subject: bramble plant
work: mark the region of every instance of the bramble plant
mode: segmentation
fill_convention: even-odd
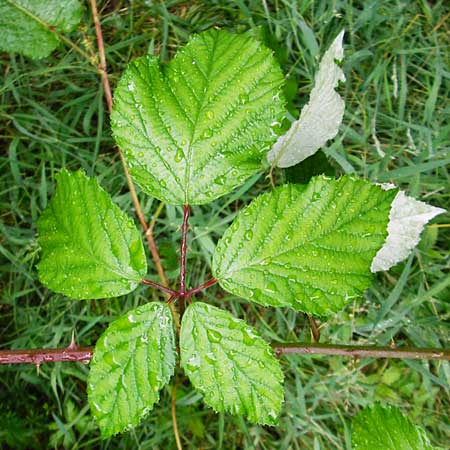
[[[40,281],[51,290],[76,300],[110,298],[132,293],[141,283],[165,292],[166,302],[151,302],[131,310],[110,324],[97,341],[92,358],[87,388],[90,408],[105,438],[137,426],[159,400],[159,392],[174,375],[177,359],[196,390],[215,411],[239,415],[256,424],[276,425],[283,403],[283,373],[275,350],[262,338],[256,329],[227,311],[198,300],[198,294],[216,283],[232,294],[263,306],[284,307],[325,319],[364,294],[377,270],[386,270],[406,257],[418,242],[424,224],[444,210],[411,199],[392,185],[377,185],[350,175],[336,179],[323,175],[314,177],[306,184],[287,184],[260,195],[240,211],[215,247],[211,267],[212,278],[196,288],[186,285],[187,236],[191,206],[210,203],[235,189],[257,173],[295,165],[316,152],[338,133],[345,106],[335,87],[346,78],[336,61],[342,59],[344,31],[339,34],[322,59],[311,95],[298,120],[288,123],[283,92],[284,77],[270,50],[248,33],[236,34],[214,29],[193,36],[168,64],[163,67],[157,57],[147,55],[131,62],[115,89],[111,125],[115,141],[123,153],[126,171],[146,194],[183,209],[179,286],[175,289],[150,279],[142,237],[133,220],[120,210],[96,179],[79,172],[59,171],[56,192],[37,224],[42,255],[38,267]],[[424,433],[396,411],[376,405],[355,419],[355,449],[432,449]],[[0,24],[32,21],[44,42],[46,33],[54,40],[36,49],[19,31],[1,45],[8,51],[20,51],[30,57],[45,57],[59,43],[53,28],[64,33],[79,22],[80,5],[74,1],[64,24],[57,9],[41,11],[34,1],[26,12],[27,3],[4,1],[0,3]],[[386,429],[385,440],[374,441],[367,424]],[[36,16],[53,30],[37,26]],[[395,428],[404,427],[404,435]]]

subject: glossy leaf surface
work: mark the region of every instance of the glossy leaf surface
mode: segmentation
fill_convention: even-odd
[[[261,162],[277,137],[271,128],[284,117],[284,107],[280,92],[283,76],[270,51],[247,34],[237,35],[220,30],[211,30],[191,37],[187,45],[178,51],[174,59],[164,68],[156,57],[146,56],[132,62],[122,77],[115,92],[112,125],[115,139],[124,152],[131,174],[145,192],[171,204],[202,204],[224,195],[261,169]]]
[[[75,299],[93,299],[123,295],[134,290],[147,271],[147,264],[141,237],[133,221],[114,204],[111,198],[98,184],[95,178],[86,177],[82,171],[72,172],[62,170],[57,176],[57,192],[38,221],[39,243],[42,250],[41,260],[38,266],[39,277],[42,283],[52,290]]]
[[[227,412],[244,416],[253,422],[263,424],[276,424],[283,400],[283,375],[278,361],[275,357],[271,348],[258,334],[256,330],[241,320],[234,317],[228,312],[201,302],[195,302],[187,308],[182,321],[180,340],[181,364],[195,388],[204,395],[204,402],[219,412]]]
[[[384,242],[391,203],[397,192],[385,191],[369,182],[346,176],[336,181],[322,176],[313,178],[308,185],[285,185],[258,197],[238,215],[217,246],[213,259],[213,273],[223,288],[236,295],[263,305],[274,306],[285,306],[312,314],[324,315],[339,311],[352,299],[359,297],[371,282],[370,266],[373,258]]]
[[[159,399],[159,391],[169,380],[174,372],[176,357],[175,338],[171,311],[167,304],[156,302],[147,304],[129,312],[112,323],[102,335],[96,344],[88,381],[88,394],[91,410],[99,425],[104,438],[131,428],[137,425]]]
[[[352,424],[353,429],[352,434],[352,446],[354,450],[439,450],[430,444],[428,437],[423,429],[415,425],[406,417],[402,413],[398,408],[392,407],[383,407],[376,403],[374,406],[366,408],[355,417]]]

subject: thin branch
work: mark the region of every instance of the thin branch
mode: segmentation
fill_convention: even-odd
[[[187,241],[188,225],[190,209],[188,204],[183,206],[183,221],[181,229],[181,233],[180,260],[180,270],[179,293],[180,305],[179,304],[180,311],[181,316],[184,311],[184,302],[186,295],[186,270],[187,248]]]
[[[306,343],[294,343],[290,344],[276,344],[272,346],[276,354],[280,355],[293,354],[314,355],[312,354],[323,355],[328,355],[350,357],[394,358],[399,359],[427,359],[450,360],[450,349],[403,347],[398,348],[392,347],[379,347],[371,345],[362,346],[354,345],[336,345],[332,344]]]
[[[75,347],[72,345],[66,348],[43,349],[25,350],[0,350],[0,364],[20,364],[27,363],[39,365],[43,363],[56,362],[89,362],[92,357],[93,347]]]
[[[126,178],[129,190],[138,219],[143,229],[159,276],[164,287],[168,287],[168,281],[164,271],[156,244],[153,237],[152,228],[148,226],[141,208],[133,181],[131,177],[124,157],[122,151],[118,148],[119,155]],[[96,0],[90,0],[92,15],[96,31],[97,45],[99,54],[100,64],[99,68],[109,113],[111,114],[113,105],[112,96],[107,69],[106,58],[103,38]],[[176,318],[176,310],[172,309],[173,316]],[[168,300],[172,294],[166,291]],[[176,327],[179,328],[179,323]]]
[[[143,279],[142,278],[141,283],[151,286],[164,292],[168,294],[169,298],[175,297],[179,297],[179,293],[171,289],[160,284],[147,279]]]
[[[341,345],[309,343],[289,343],[285,344],[273,344],[272,347],[277,355],[299,354],[304,355],[320,355],[367,358],[412,359],[439,360],[450,360],[450,349],[432,348],[400,347],[401,348],[389,347],[379,347],[372,345],[359,346],[357,345]],[[25,350],[0,350],[0,364],[16,364],[25,363],[38,364],[61,361],[68,362],[88,362],[92,356],[93,348],[89,347],[71,348],[68,347],[64,348]]]
[[[217,283],[219,281],[215,278],[212,278],[207,281],[199,286],[186,292],[185,296],[188,297],[189,297],[213,285]]]
[[[176,401],[177,397],[176,396],[177,386],[175,382],[173,385],[171,396],[171,409],[173,428],[175,438],[177,447],[177,450],[182,450],[182,446],[180,438],[179,433],[176,414]]]

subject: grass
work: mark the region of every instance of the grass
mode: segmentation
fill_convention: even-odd
[[[217,26],[237,31],[252,30],[272,47],[289,79],[289,108],[294,115],[307,100],[318,58],[342,28],[346,28],[344,70],[348,79],[342,88],[347,110],[339,136],[324,149],[335,174],[355,173],[373,180],[395,182],[413,196],[449,210],[450,87],[449,8],[445,1],[291,1],[192,1],[127,2],[118,0],[103,3],[102,18],[111,83],[114,87],[128,61],[147,52],[156,53],[166,62],[191,33]],[[96,175],[122,208],[132,213],[132,206],[109,127],[101,83],[93,68],[71,49],[61,47],[45,60],[31,61],[16,55],[3,55],[0,118],[0,141],[4,150],[0,155],[0,264],[1,270],[0,349],[67,346],[73,329],[79,345],[92,345],[111,320],[133,307],[159,297],[159,293],[144,288],[131,295],[108,301],[73,301],[46,290],[37,279],[35,265],[40,256],[36,240],[36,221],[54,191],[54,176],[63,166],[71,169],[84,168],[89,175]],[[289,356],[281,360],[286,376],[286,400],[279,428],[260,427],[227,415],[217,415],[205,406],[179,370],[176,377],[178,425],[185,449],[350,449],[350,418],[362,407],[378,399],[398,405],[416,422],[428,430],[434,444],[446,448],[450,438],[449,403],[450,365],[444,362],[352,360],[336,357],[311,357]],[[16,449],[170,449],[175,447],[171,418],[171,386],[163,390],[161,400],[139,429],[102,442],[86,405],[85,382],[89,367],[82,364],[41,365],[39,373],[31,366],[0,367],[0,449]],[[418,250],[405,262],[378,276],[364,298],[321,325],[322,341],[429,346],[448,346],[450,285],[448,275],[449,228],[429,225]],[[264,175],[250,180],[238,190],[210,205],[194,208],[191,224],[188,285],[195,286],[207,278],[214,245],[241,206],[270,186]],[[253,323],[269,341],[311,339],[306,317],[284,309],[263,309],[211,287],[205,294],[206,299]],[[176,282],[182,208],[166,205],[156,223],[155,234],[170,281]],[[81,26],[70,37],[85,49],[95,48],[95,32],[87,8]],[[150,218],[160,202],[140,194],[145,214]],[[449,214],[438,217],[435,223],[448,224]],[[286,175],[279,171],[276,179],[282,183]]]

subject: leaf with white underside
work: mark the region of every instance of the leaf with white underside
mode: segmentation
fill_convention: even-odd
[[[376,404],[370,407],[367,407],[356,416],[352,422],[352,446],[353,450],[439,450],[431,445],[429,440],[424,430],[414,424],[406,417],[402,413],[398,408],[389,406],[383,408],[380,404]]]
[[[393,201],[390,213],[388,228],[388,235],[382,248],[379,250],[372,263],[371,270],[373,272],[388,270],[393,266],[407,258],[419,242],[421,234],[426,224],[436,216],[446,212],[445,209],[432,206],[408,196],[403,191],[399,191]],[[383,184],[382,188],[388,190],[395,186],[388,184]]]
[[[280,412],[283,400],[283,375],[280,365],[271,348],[259,335],[256,330],[241,320],[234,317],[228,312],[201,302],[195,302],[187,308],[182,321],[180,336],[180,346],[181,364],[194,387],[203,394],[205,403],[218,412],[228,412],[232,414],[244,416],[254,423],[274,425]]]
[[[53,27],[57,32],[66,33],[73,30],[80,22],[82,11],[82,4],[77,0],[0,0],[0,50],[10,52],[22,54],[28,57],[36,59],[48,56],[59,44],[60,40],[56,33],[49,30],[48,26]]]
[[[327,143],[326,142],[336,136],[343,118],[345,103],[335,89],[340,81],[345,81],[344,73],[334,61],[343,59],[343,48],[342,44],[344,31],[341,32],[324,55],[320,64],[315,80],[314,87],[311,92],[309,102],[303,107],[299,119],[293,123],[287,133],[279,138],[270,151],[267,156],[270,163],[280,167],[289,167],[297,164],[313,154]]]
[[[72,172],[62,170],[57,176],[57,188],[54,196],[38,221],[38,242],[42,250],[41,260],[38,265],[38,272],[41,282],[52,290],[75,299],[94,299],[124,295],[134,290],[147,272],[147,263],[141,236],[132,220],[113,202],[111,198],[98,184],[97,180],[86,176],[82,171]]]
[[[390,208],[397,191],[386,191],[366,181],[348,176],[336,180],[320,176],[311,179],[308,185],[284,185],[258,197],[239,213],[216,247],[212,265],[213,274],[225,290],[249,300],[266,306],[286,306],[315,315],[326,315],[340,310],[353,299],[359,297],[370,284],[372,277],[370,266],[375,255],[382,246],[385,239]]]
[[[185,47],[181,48],[170,63],[162,67],[157,57],[145,56],[132,62],[122,77],[114,94],[114,107],[112,117],[112,128],[116,141],[123,151],[132,176],[146,193],[171,204],[204,204],[228,193],[262,168],[262,161],[277,137],[271,127],[282,120],[285,114],[284,103],[280,92],[284,77],[270,51],[248,34],[231,34],[223,30],[209,30],[191,38]]]
[[[165,303],[153,302],[132,310],[109,325],[96,344],[88,378],[88,396],[91,410],[98,423],[103,437],[108,437],[136,426],[148,413],[159,399],[159,392],[170,379],[174,372],[176,357],[175,337],[172,316],[169,306]]]

